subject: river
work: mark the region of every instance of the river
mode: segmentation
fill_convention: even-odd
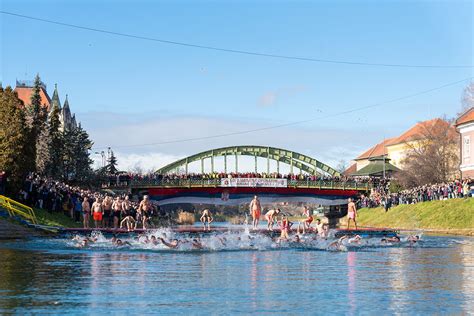
[[[96,245],[80,248],[68,239],[40,238],[24,241],[0,241],[0,314],[104,314],[175,314],[190,315],[250,313],[263,314],[327,314],[346,315],[388,313],[393,314],[474,314],[474,240],[470,238],[423,236],[419,244],[382,245],[376,240],[330,252],[325,244],[303,246],[288,244],[278,246],[262,237],[250,238],[227,235],[211,240],[209,236],[200,241],[207,247],[203,250],[166,250],[161,246],[141,246],[131,238],[132,246],[116,248],[101,235]]]

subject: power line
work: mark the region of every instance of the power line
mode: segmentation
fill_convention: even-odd
[[[124,148],[141,147],[163,145],[167,144],[180,143],[212,139],[245,134],[275,129],[283,127],[291,126],[310,122],[339,116],[356,112],[367,109],[378,107],[407,99],[426,94],[473,79],[474,77],[471,77],[449,83],[433,88],[408,95],[396,98],[382,102],[369,105],[363,106],[340,112],[324,116],[303,120],[254,129],[241,131],[207,136],[173,140],[143,144],[125,145],[116,145],[104,147],[97,147],[95,150],[108,147],[119,148]]]
[[[181,46],[202,49],[224,52],[230,53],[281,59],[303,61],[311,62],[337,64],[341,64],[361,66],[392,67],[405,68],[473,68],[473,65],[422,65],[379,63],[359,62],[355,61],[326,59],[275,54],[226,48],[181,42],[131,34],[112,31],[62,22],[41,18],[29,16],[11,12],[0,10],[1,14],[57,25],[78,29],[100,33],[117,36],[161,43],[165,44]]]

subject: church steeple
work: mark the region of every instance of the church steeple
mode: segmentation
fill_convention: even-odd
[[[54,106],[58,106],[58,107],[61,111],[61,105],[57,88],[57,84],[55,84],[55,90],[54,90],[50,106],[50,111],[51,113],[54,107]]]

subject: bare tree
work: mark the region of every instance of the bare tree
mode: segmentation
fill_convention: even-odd
[[[464,112],[473,107],[474,107],[474,82],[471,82],[464,88],[463,93],[461,99],[461,104],[462,106],[460,114],[464,113]]]
[[[404,187],[408,188],[432,183],[441,183],[457,176],[459,160],[459,135],[453,126],[445,120],[441,119],[437,119],[423,124],[420,132],[404,143],[409,149],[402,162],[403,168],[398,174],[398,180]]]

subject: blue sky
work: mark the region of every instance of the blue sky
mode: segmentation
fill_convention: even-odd
[[[452,118],[460,107],[460,95],[467,82],[405,100],[347,115],[325,118],[329,115],[423,91],[472,76],[472,68],[408,68],[344,65],[277,59],[190,48],[115,36],[43,23],[0,14],[1,40],[1,79],[4,85],[13,85],[16,79],[31,79],[38,71],[51,92],[57,82],[62,99],[68,94],[72,109],[90,133],[98,149],[111,145],[122,159],[121,168],[129,168],[136,164],[146,168],[158,167],[173,159],[215,147],[242,144],[263,144],[303,152],[335,166],[339,160],[349,160],[383,138],[398,135],[416,122],[444,115]],[[473,6],[471,1],[228,1],[12,1],[2,0],[0,10],[100,29],[168,40],[233,49],[294,56],[359,62],[422,65],[473,65]],[[289,127],[203,141],[150,146],[125,147],[132,145],[219,134],[293,122],[311,118],[318,120]]]

